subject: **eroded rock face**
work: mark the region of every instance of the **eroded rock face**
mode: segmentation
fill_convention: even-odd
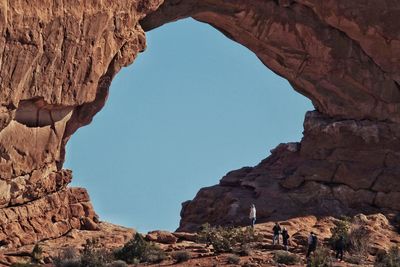
[[[400,168],[399,126],[400,120],[400,26],[397,18],[400,13],[400,3],[390,0],[375,2],[336,0],[323,1],[311,0],[206,0],[202,1],[182,0],[60,1],[56,0],[12,1],[2,0],[0,4],[0,218],[3,237],[12,246],[33,243],[38,240],[58,237],[75,228],[97,229],[96,217],[85,190],[66,188],[71,179],[71,172],[62,169],[67,141],[78,128],[90,123],[94,115],[104,106],[112,78],[122,67],[132,63],[137,54],[145,49],[145,31],[175,20],[190,16],[215,27],[228,37],[252,50],[264,64],[289,81],[296,90],[312,100],[317,111],[306,114],[304,137],[301,143],[284,144],[277,147],[268,158],[255,167],[247,167],[230,173],[220,180],[220,184],[200,191],[194,200],[184,203],[180,230],[193,230],[206,221],[215,224],[245,223],[248,206],[251,202],[257,204],[259,221],[303,215],[334,215],[364,212],[400,212]]]
[[[252,203],[256,204],[258,221],[285,220],[292,217],[305,216],[312,214],[316,216],[330,216],[353,215],[360,212],[373,213],[379,212],[394,213],[399,212],[400,194],[399,188],[400,142],[400,125],[396,123],[364,120],[336,120],[314,111],[307,113],[304,125],[304,136],[301,143],[281,144],[271,152],[270,156],[255,167],[246,167],[229,173],[221,179],[219,185],[201,189],[194,199],[183,204],[181,225],[179,231],[195,231],[202,223],[243,225],[248,224],[247,214]]]
[[[311,99],[317,110],[329,116],[350,119],[368,119],[400,121],[400,90],[399,69],[400,29],[396,16],[400,11],[400,4],[391,0],[376,1],[372,3],[359,0],[354,1],[340,0],[323,1],[315,0],[235,0],[231,1],[215,0],[198,1],[194,0],[166,0],[158,10],[145,18],[142,22],[143,27],[149,30],[171,21],[191,16],[200,21],[208,23],[218,29],[228,37],[252,50],[264,64],[290,82],[294,89]]]
[[[122,67],[132,63],[137,54],[145,49],[145,39],[144,32],[138,22],[149,12],[157,7],[161,2],[156,0],[150,1],[71,1],[43,0],[27,2],[18,1],[0,1],[0,218],[1,224],[0,239],[12,246],[24,245],[46,239],[59,237],[74,229],[97,230],[96,217],[85,189],[67,188],[72,178],[71,171],[62,169],[65,153],[65,146],[69,138],[79,127],[88,124],[105,103],[112,78]]]
[[[246,1],[242,0],[227,1],[215,0],[198,1],[190,0],[166,0],[160,8],[143,19],[141,23],[147,31],[166,23],[190,16],[215,27],[228,37],[252,50],[265,65],[288,80],[294,89],[311,99],[317,111],[307,114],[304,123],[304,137],[300,143],[282,144],[272,151],[272,155],[253,168],[246,167],[229,173],[222,178],[219,185],[201,189],[194,200],[183,203],[181,224],[179,230],[193,230],[206,221],[215,224],[245,224],[250,203],[254,203],[259,207],[258,216],[261,221],[280,219],[309,214],[320,215],[352,214],[362,211],[367,213],[379,211],[398,212],[400,176],[399,162],[400,76],[399,66],[400,54],[400,25],[396,18],[400,11],[400,4],[389,0],[371,3],[363,1],[265,0]]]

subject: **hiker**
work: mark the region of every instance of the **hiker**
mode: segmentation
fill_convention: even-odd
[[[251,226],[253,229],[256,221],[256,209],[254,204],[251,204],[249,218],[251,221]]]
[[[282,238],[284,247],[287,252],[288,250],[288,245],[289,237],[290,237],[286,228],[284,227],[281,234],[282,234]]]
[[[275,245],[275,241],[277,240],[277,244],[279,244],[279,235],[281,232],[281,228],[278,222],[276,222],[273,228],[273,245]]]
[[[338,240],[336,241],[335,245],[336,255],[336,259],[340,259],[341,262],[343,259],[343,255],[344,247],[345,245],[343,236],[340,236]]]
[[[311,232],[308,238],[308,248],[306,257],[309,258],[310,254],[316,250],[317,244],[317,237],[314,232]]]

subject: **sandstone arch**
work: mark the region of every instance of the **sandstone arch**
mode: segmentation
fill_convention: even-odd
[[[275,219],[310,213],[324,215],[339,215],[344,213],[371,212],[394,209],[400,197],[397,162],[397,151],[400,91],[398,69],[400,46],[398,40],[399,28],[388,30],[385,25],[395,25],[400,6],[394,3],[363,2],[295,0],[263,1],[218,1],[167,0],[154,12],[149,14],[140,23],[146,31],[182,18],[191,17],[214,26],[228,37],[252,50],[265,65],[288,80],[294,89],[312,100],[317,111],[306,114],[304,137],[301,143],[278,146],[269,157],[254,168],[245,168],[226,174],[217,186],[202,189],[194,199],[183,204],[181,230],[192,230],[205,221],[216,223],[246,223],[243,218],[249,203],[259,203],[262,218]]]
[[[400,4],[393,0],[372,1],[356,0],[352,1],[284,0],[225,1],[219,0],[166,0],[83,1],[37,0],[28,5],[22,0],[2,0],[0,4],[0,204],[0,237],[15,245],[61,236],[73,228],[86,227],[80,222],[94,219],[95,215],[85,189],[65,188],[71,179],[71,173],[62,169],[66,142],[78,128],[89,123],[93,117],[104,105],[112,78],[122,67],[132,63],[136,55],[145,49],[145,35],[143,29],[148,30],[174,20],[190,16],[214,26],[230,38],[244,45],[256,53],[262,62],[280,75],[288,79],[295,89],[312,100],[317,111],[306,114],[304,137],[302,142],[277,146],[270,157],[253,168],[246,168],[230,173],[222,179],[219,185],[201,190],[193,201],[185,203],[182,213],[181,229],[193,229],[206,220],[212,223],[242,223],[237,217],[250,200],[264,206],[259,215],[265,219],[296,215],[300,213],[330,214],[400,210],[399,168],[400,158],[399,104],[400,100],[400,38],[397,17],[400,13]],[[38,127],[27,127],[22,122],[30,122],[33,117],[19,117],[18,112],[24,109],[22,100],[42,99],[47,107],[68,107],[68,115],[62,116],[56,121],[50,119]],[[278,206],[287,210],[285,215],[276,212]]]

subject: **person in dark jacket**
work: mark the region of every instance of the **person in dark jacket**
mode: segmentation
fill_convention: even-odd
[[[338,240],[337,240],[335,245],[336,255],[336,259],[340,259],[341,262],[343,259],[343,255],[344,247],[345,245],[343,236],[340,236]]]
[[[273,245],[275,245],[275,241],[277,240],[277,244],[279,244],[279,235],[281,232],[281,228],[278,222],[277,221],[273,228]]]
[[[313,232],[311,232],[309,237],[308,238],[308,248],[306,258],[309,258],[312,251],[313,253],[316,250],[318,241],[316,234]]]
[[[286,251],[288,251],[288,245],[289,237],[290,237],[286,228],[284,227],[281,234],[282,236],[283,244]]]

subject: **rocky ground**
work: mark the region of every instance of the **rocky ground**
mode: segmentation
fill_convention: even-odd
[[[272,229],[274,222],[268,222],[255,225],[255,235],[258,236],[257,241],[251,242],[248,255],[240,256],[239,264],[229,264],[232,253],[224,253],[220,254],[214,253],[212,246],[197,242],[198,238],[196,233],[157,231],[150,232],[144,236],[146,240],[154,242],[169,255],[166,260],[152,266],[272,266],[278,266],[273,257],[277,251],[282,251],[283,247],[279,245],[272,246]],[[120,247],[134,236],[135,230],[110,224],[102,221],[98,230],[92,231],[74,229],[67,234],[60,238],[44,241],[40,243],[43,250],[44,260],[47,266],[52,266],[51,261],[67,248],[71,248],[77,251],[81,251],[87,239],[97,239],[102,248],[113,250]],[[364,266],[373,265],[375,256],[383,251],[387,251],[394,246],[400,246],[400,236],[390,217],[381,214],[367,215],[359,214],[352,218],[351,227],[362,227],[369,238],[368,256],[364,256],[360,265]],[[335,224],[336,219],[332,217],[325,217],[317,218],[313,216],[304,216],[280,222],[281,226],[287,228],[291,236],[290,251],[301,258],[301,262],[296,266],[303,266],[306,262],[305,255],[307,235],[313,230],[318,236],[321,245],[327,246],[328,240],[331,236],[331,229]],[[10,267],[11,263],[29,261],[33,246],[29,245],[14,249],[3,247],[1,251],[0,263]],[[177,251],[187,251],[191,257],[188,261],[178,263],[170,256]],[[346,253],[344,262],[334,261],[332,266],[354,266],[351,262],[351,255]],[[143,266],[152,264],[139,264]]]

